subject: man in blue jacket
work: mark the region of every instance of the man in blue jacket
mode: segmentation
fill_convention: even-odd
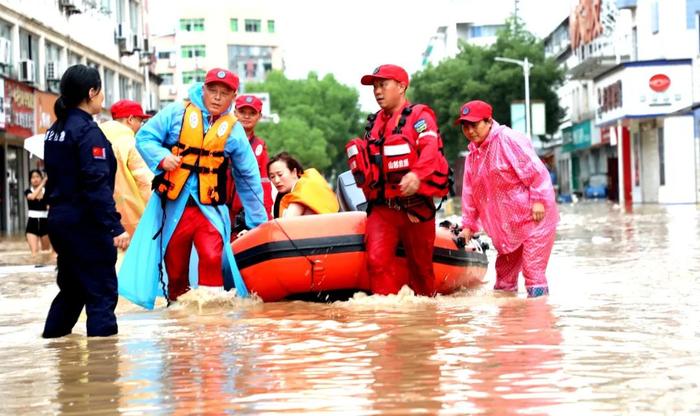
[[[227,70],[215,68],[208,72],[204,83],[197,83],[190,87],[188,100],[171,104],[158,113],[136,135],[137,148],[148,166],[156,175],[154,182],[155,195],[150,200],[119,273],[119,293],[134,302],[148,308],[153,308],[156,295],[162,291],[165,296],[164,281],[159,285],[159,280],[167,280],[169,300],[174,300],[190,289],[190,255],[193,245],[197,251],[198,263],[198,285],[231,288],[235,286],[239,295],[246,296],[247,291],[235,263],[230,245],[231,224],[226,204],[226,171],[230,162],[235,183],[245,210],[247,227],[252,228],[267,220],[264,206],[258,166],[244,130],[233,114],[232,106],[239,84],[238,76]],[[164,261],[167,277],[159,278],[162,268],[160,261]]]

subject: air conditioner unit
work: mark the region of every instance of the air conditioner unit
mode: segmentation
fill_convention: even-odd
[[[177,95],[178,89],[177,91],[177,87],[170,87],[169,90],[169,94],[172,95]]]
[[[119,51],[121,55],[128,54],[132,54],[134,46],[134,36],[131,36],[127,28],[122,24],[120,24],[117,30],[117,38],[116,38]]]
[[[169,59],[168,63],[168,67],[171,68],[175,68],[176,66],[176,60],[175,58],[171,56]]]
[[[12,56],[11,51],[11,41],[5,38],[0,38],[0,64],[5,65],[10,65]]]
[[[18,79],[22,82],[35,83],[35,73],[34,62],[31,60],[21,60],[19,64],[19,75]]]
[[[62,74],[61,74],[59,66],[59,62],[55,61],[50,61],[46,63],[46,77],[47,81],[56,81],[60,80]]]
[[[115,39],[124,39],[127,37],[128,29],[124,23],[118,23],[117,26],[115,33]]]
[[[135,34],[131,36],[132,40],[132,51],[141,51],[142,49],[141,40],[137,34]]]
[[[59,0],[59,6],[63,9],[66,14],[70,16],[70,15],[82,13],[82,10],[79,9],[77,4],[79,0]]]

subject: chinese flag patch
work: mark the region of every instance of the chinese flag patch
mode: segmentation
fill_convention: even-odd
[[[101,147],[96,146],[92,148],[92,154],[94,159],[101,159],[105,160],[106,158],[106,149],[103,147]]]

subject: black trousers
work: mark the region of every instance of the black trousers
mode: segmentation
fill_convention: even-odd
[[[108,336],[119,332],[114,311],[118,300],[117,279],[115,268],[116,260],[116,249],[113,245],[113,239],[109,234],[84,225],[67,224],[62,220],[49,216],[49,238],[58,255],[57,260],[58,270],[57,281],[60,291],[53,301],[46,320],[43,337],[48,338],[60,337],[71,333],[84,306],[87,314],[87,336]]]

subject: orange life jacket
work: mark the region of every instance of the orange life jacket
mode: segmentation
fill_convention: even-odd
[[[218,205],[226,203],[226,185],[228,161],[224,154],[224,147],[237,118],[230,113],[220,116],[204,135],[202,111],[196,106],[188,102],[185,108],[179,141],[171,150],[174,155],[183,157],[179,167],[171,171],[163,173],[161,178],[157,178],[157,191],[171,200],[177,199],[191,173],[196,172],[198,176],[200,202],[205,205]]]

